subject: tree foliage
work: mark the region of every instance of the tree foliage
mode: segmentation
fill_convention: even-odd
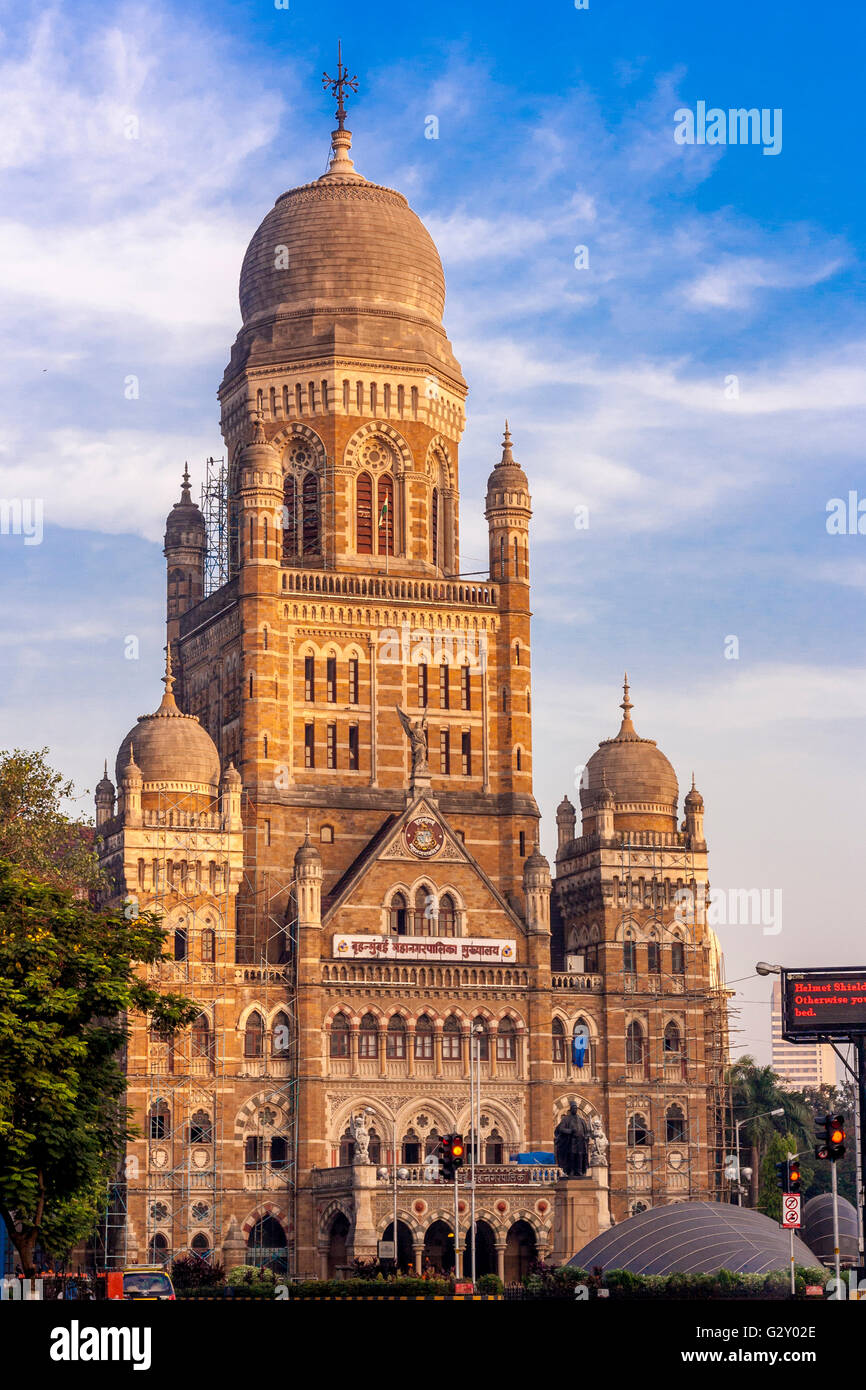
[[[763,1157],[774,1135],[786,1132],[794,1142],[794,1151],[807,1151],[813,1143],[812,1114],[802,1094],[786,1089],[771,1066],[759,1066],[753,1057],[747,1055],[738,1059],[728,1072],[734,1121],[747,1121],[742,1127],[741,1148],[752,1152],[752,1205],[758,1205],[760,1200],[760,1170]],[[780,1109],[784,1114],[774,1118],[769,1112]]]
[[[0,751],[0,858],[14,863],[56,886],[83,891],[97,887],[100,879],[93,828],[88,821],[74,820],[64,811],[64,803],[75,802],[74,786],[47,763],[48,748],[36,751],[22,750]]]
[[[0,860],[0,1213],[26,1273],[32,1272],[36,1242],[52,1253],[63,1253],[92,1230],[104,1200],[107,1181],[113,1175],[130,1133],[128,1112],[122,1101],[125,1084],[119,1056],[127,1035],[126,1016],[132,1010],[150,1015],[154,1025],[169,1033],[190,1023],[199,1007],[181,996],[152,990],[139,975],[137,967],[160,960],[165,936],[156,918],[98,909],[69,889],[45,882],[14,864]]]

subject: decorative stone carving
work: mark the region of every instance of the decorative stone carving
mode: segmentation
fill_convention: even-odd
[[[607,1166],[607,1151],[609,1142],[604,1132],[600,1117],[594,1114],[590,1123],[590,1142],[589,1163],[591,1167]]]

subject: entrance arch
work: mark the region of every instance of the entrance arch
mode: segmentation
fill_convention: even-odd
[[[414,1273],[413,1246],[411,1230],[404,1222],[398,1219],[397,1224],[397,1267],[400,1272]],[[393,1239],[393,1220],[386,1227],[382,1237],[385,1242]]]
[[[510,1228],[507,1234],[505,1257],[505,1282],[517,1282],[529,1273],[531,1265],[536,1262],[538,1257],[535,1231],[526,1220],[518,1220]]]
[[[347,1240],[350,1228],[348,1218],[341,1212],[336,1212],[330,1227],[327,1260],[327,1277],[331,1279],[337,1277],[346,1270],[348,1265],[347,1248]]]
[[[286,1273],[288,1267],[286,1234],[279,1220],[269,1215],[259,1220],[250,1231],[247,1242],[246,1263],[254,1266],[270,1268],[276,1272]]]
[[[476,1222],[476,1277],[497,1273],[497,1263],[494,1231],[487,1221],[480,1219]],[[471,1268],[471,1226],[467,1232],[463,1262],[463,1270],[468,1278]]]
[[[450,1225],[442,1220],[436,1220],[426,1229],[424,1241],[424,1268],[428,1266],[437,1272],[450,1273],[454,1267],[454,1259],[453,1238]]]

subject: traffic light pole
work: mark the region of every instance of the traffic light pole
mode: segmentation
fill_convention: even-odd
[[[460,1245],[458,1189],[458,1170],[454,1169],[454,1245],[455,1267],[455,1278],[458,1282],[462,1277],[462,1253]]]
[[[841,1297],[840,1259],[838,1204],[837,1164],[834,1160],[831,1164],[832,1180],[833,1216],[835,1281],[836,1298]]]

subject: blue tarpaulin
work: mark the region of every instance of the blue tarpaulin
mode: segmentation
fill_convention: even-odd
[[[515,1154],[511,1155],[509,1161],[524,1165],[529,1164],[542,1164],[551,1165],[555,1163],[555,1157],[554,1152],[532,1151],[530,1152]]]

